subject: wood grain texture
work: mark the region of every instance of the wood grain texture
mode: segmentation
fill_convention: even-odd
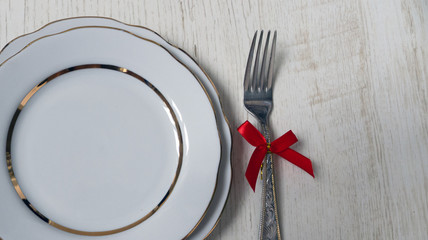
[[[292,148],[313,159],[316,180],[282,159],[275,158],[281,231],[285,239],[389,239],[428,239],[428,0],[293,0],[177,1],[85,0],[75,1],[55,0],[44,1],[0,0],[0,46],[4,45],[16,36],[33,31],[51,21],[67,17],[93,15],[112,17],[127,23],[146,26],[158,32],[172,43],[182,48],[195,58],[206,70],[216,84],[233,129],[247,119],[256,122],[246,112],[242,104],[242,80],[251,39],[256,29],[278,29],[278,34],[274,102],[274,107],[271,119],[275,138],[291,128],[301,141]],[[245,181],[244,173],[252,148],[233,130],[234,139],[233,160],[234,178],[229,201],[220,223],[209,239],[233,240],[257,238],[261,204],[260,181],[255,195]]]

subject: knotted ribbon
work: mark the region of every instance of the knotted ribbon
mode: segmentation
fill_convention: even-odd
[[[247,140],[247,142],[256,147],[250,159],[245,175],[248,181],[254,192],[260,168],[263,162],[264,158],[267,153],[274,153],[278,155],[304,170],[313,177],[314,177],[312,165],[310,159],[291,149],[289,147],[298,141],[297,138],[291,130],[287,132],[283,135],[269,144],[264,137],[250,122],[246,121],[238,128],[239,133]]]

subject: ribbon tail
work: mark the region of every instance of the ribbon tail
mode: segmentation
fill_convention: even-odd
[[[291,149],[287,149],[283,151],[278,153],[277,151],[276,155],[277,154],[300,168],[305,171],[313,177],[314,177],[314,175],[311,161],[310,159],[295,151]]]
[[[258,146],[254,151],[250,159],[245,175],[248,182],[253,190],[255,192],[255,188],[259,172],[260,172],[260,168],[265,156],[267,151],[266,146]]]

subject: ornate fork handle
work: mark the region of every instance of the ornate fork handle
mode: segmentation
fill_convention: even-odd
[[[281,240],[280,233],[279,222],[278,218],[275,188],[274,171],[274,165],[272,159],[272,153],[267,153],[265,161],[265,168],[263,188],[262,202],[263,202],[260,227],[260,240]],[[269,143],[271,142],[270,137],[269,128],[267,124],[262,123],[262,130],[267,142]]]

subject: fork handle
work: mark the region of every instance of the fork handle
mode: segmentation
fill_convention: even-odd
[[[265,170],[263,182],[263,189],[262,202],[263,202],[261,218],[260,229],[260,240],[281,240],[280,234],[279,223],[277,211],[277,206],[275,188],[274,170],[274,166],[271,153],[267,153],[265,160]],[[267,142],[269,143],[271,142],[268,124],[262,123],[262,130]]]

